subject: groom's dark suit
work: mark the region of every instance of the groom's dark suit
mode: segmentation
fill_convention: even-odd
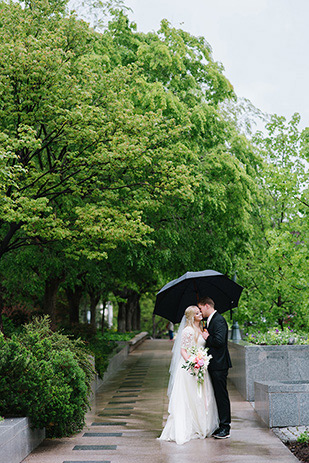
[[[206,341],[206,345],[209,349],[208,353],[213,357],[210,362],[208,368],[214,390],[219,416],[220,423],[219,426],[227,431],[230,431],[231,416],[230,407],[230,403],[227,388],[227,379],[228,369],[232,366],[228,349],[228,327],[225,319],[217,312],[215,312],[210,321],[208,328],[209,336]]]

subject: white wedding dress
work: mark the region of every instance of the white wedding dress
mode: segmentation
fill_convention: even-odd
[[[178,444],[183,444],[192,439],[202,439],[212,434],[219,424],[218,414],[212,384],[207,370],[203,385],[198,384],[196,377],[191,375],[187,370],[181,368],[185,361],[182,356],[176,369],[175,377],[173,387],[171,392],[168,411],[169,415],[165,426],[159,439],[167,441],[174,441]],[[195,345],[194,336],[194,329],[189,326],[183,329],[181,337],[181,347],[187,349]],[[205,347],[205,342],[201,334],[198,339],[197,347]]]

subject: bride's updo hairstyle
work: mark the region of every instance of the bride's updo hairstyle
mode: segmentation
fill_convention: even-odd
[[[194,318],[196,311],[196,310],[198,307],[194,305],[187,307],[187,309],[185,311],[186,323],[186,327],[189,326],[190,326],[194,329],[195,335],[195,341],[197,342],[199,334],[200,334],[194,322],[195,321]]]
[[[187,308],[185,311],[186,322],[186,326],[189,326],[194,327],[194,318],[197,306],[192,305],[188,307]]]

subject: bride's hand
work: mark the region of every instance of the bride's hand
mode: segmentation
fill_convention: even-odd
[[[208,333],[207,329],[203,329],[205,330],[202,332],[202,335],[205,341],[206,341],[209,336],[209,331]]]

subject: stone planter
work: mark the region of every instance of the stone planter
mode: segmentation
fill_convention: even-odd
[[[238,390],[247,401],[255,401],[254,382],[283,381],[291,382],[296,381],[309,381],[309,345],[270,345],[264,346],[251,344],[245,341],[241,341],[237,342],[229,341],[229,349],[233,366],[229,371],[229,378],[234,384]]]
[[[309,381],[270,381],[268,382],[255,382],[255,410],[264,422],[270,427],[305,426],[309,426],[309,416],[308,412],[309,406]]]
[[[0,422],[0,463],[19,463],[35,448],[45,439],[45,429],[32,429],[30,425],[29,419],[24,417],[25,418],[18,418],[6,419]]]

